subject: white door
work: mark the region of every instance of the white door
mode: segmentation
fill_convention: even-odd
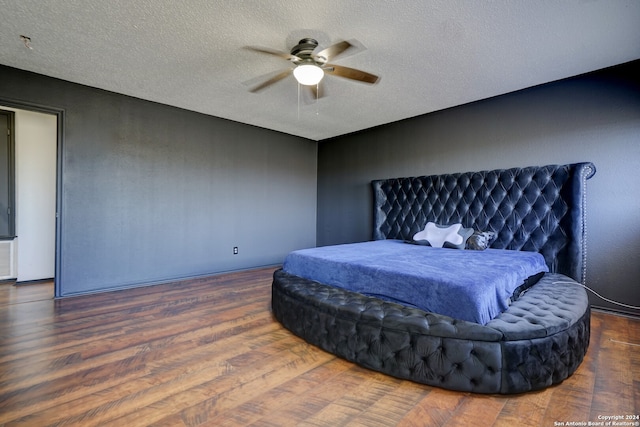
[[[57,128],[57,119],[55,115],[10,108],[2,108],[15,111],[15,160],[16,236],[15,240],[17,281],[21,282],[53,278],[55,273],[55,235]]]

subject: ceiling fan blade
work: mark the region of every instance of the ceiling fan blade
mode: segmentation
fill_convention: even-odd
[[[274,49],[252,46],[245,46],[244,49],[250,50],[255,52],[267,54],[280,57],[284,59],[293,61],[294,60],[301,60],[298,57],[289,53],[280,51]]]
[[[341,41],[321,51],[313,56],[319,57],[323,57],[327,61],[333,59],[348,49],[353,46],[352,44],[347,41]]]
[[[292,73],[292,69],[287,69],[282,71],[260,84],[250,89],[250,92],[254,93],[264,89],[269,86],[287,77]]]
[[[379,80],[378,76],[360,70],[342,66],[331,64],[326,64],[323,68],[325,72],[334,75],[341,77],[359,81],[366,83],[373,84]]]

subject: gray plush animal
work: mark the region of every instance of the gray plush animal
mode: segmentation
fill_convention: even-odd
[[[474,250],[484,250],[489,247],[490,243],[495,239],[496,233],[491,231],[485,232],[474,230],[474,233],[467,239],[466,243],[467,249]]]

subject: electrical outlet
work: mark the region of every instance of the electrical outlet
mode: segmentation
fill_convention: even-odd
[[[238,254],[238,247],[236,246],[237,247],[233,247],[233,253],[234,255]]]

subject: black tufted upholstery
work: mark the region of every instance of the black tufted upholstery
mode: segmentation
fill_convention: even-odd
[[[401,378],[449,389],[481,393],[518,393],[540,389],[559,382],[571,375],[582,361],[589,344],[589,308],[586,293],[577,285],[555,286],[555,280],[572,281],[565,276],[554,274],[546,276],[505,312],[485,326],[402,306],[291,275],[280,269],[275,272],[272,290],[272,307],[275,318],[295,334],[331,353],[365,367]]]
[[[272,307],[274,316],[289,330],[322,349],[366,367],[398,377],[454,390],[482,393],[519,393],[543,388],[562,381],[574,372],[582,361],[589,345],[590,310],[585,290],[576,281],[584,280],[585,252],[584,242],[585,182],[596,172],[593,163],[581,163],[572,165],[537,167],[374,181],[374,239],[409,239],[429,221],[444,224],[461,223],[476,230],[497,232],[497,237],[490,247],[541,252],[551,270],[503,313],[484,326],[395,304],[288,274],[281,270],[275,271],[272,289]]]
[[[498,237],[491,243],[491,248],[534,251],[539,252],[544,256],[551,271],[564,274],[582,282],[583,267],[582,246],[583,236],[584,196],[582,192],[584,181],[596,173],[593,163],[580,163],[571,165],[555,165],[405,178],[372,181],[374,193],[374,240],[391,239],[409,240],[430,221],[446,225],[460,222],[466,227],[482,231],[494,231]]]

